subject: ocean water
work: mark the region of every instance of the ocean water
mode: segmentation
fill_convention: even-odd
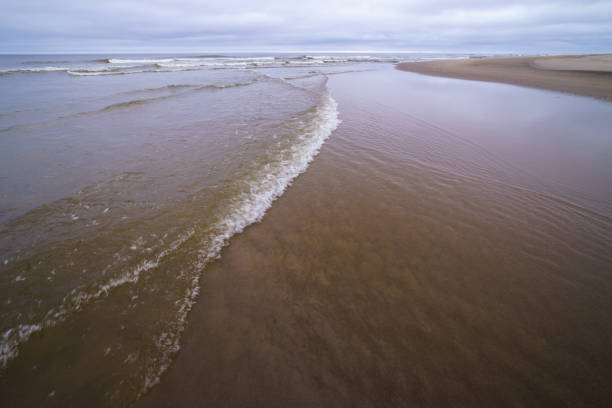
[[[337,55],[330,56],[270,55],[197,56],[155,55],[88,55],[0,56],[0,317],[0,369],[4,385],[20,377],[16,399],[33,394],[42,401],[81,401],[85,396],[101,405],[131,403],[155,385],[179,349],[180,337],[199,288],[202,272],[236,233],[260,219],[298,174],[302,173],[340,122],[337,104],[326,88],[327,76],[372,69],[398,61],[440,57],[444,55]]]
[[[302,379],[319,369],[303,365],[313,361],[323,368],[334,358],[322,358],[342,343],[346,354],[322,376],[347,394],[359,395],[359,382],[349,374],[380,366],[387,382],[364,388],[376,396],[391,388],[399,401],[410,397],[410,387],[392,382],[411,372],[422,381],[415,402],[450,402],[427,399],[427,390],[470,376],[466,367],[478,363],[482,373],[489,372],[484,360],[512,366],[518,377],[500,379],[517,395],[535,387],[555,391],[548,401],[558,402],[565,385],[549,375],[542,384],[519,386],[520,382],[569,367],[581,373],[598,353],[605,374],[609,308],[611,252],[610,104],[589,99],[503,85],[425,77],[394,70],[394,62],[455,57],[463,55],[180,55],[0,56],[0,399],[8,405],[130,406],[150,394],[152,406],[165,394],[188,404],[198,402],[198,390],[207,389],[213,401],[218,377],[231,386],[224,395],[246,396],[236,406],[261,391],[273,396],[281,380],[268,387],[265,378],[288,377],[299,366]],[[254,360],[275,366],[273,372],[231,362],[237,347]],[[267,323],[251,328],[274,303],[272,318],[287,323],[266,331]],[[530,356],[540,371],[514,355],[504,340],[515,334],[521,357]],[[558,344],[568,320],[585,327]],[[427,355],[427,344],[434,344],[429,363],[415,360],[414,355]],[[484,373],[465,388],[475,390],[486,381]],[[452,373],[443,371],[444,357],[454,361]],[[303,338],[310,328],[321,335],[313,340]],[[357,400],[303,400],[347,404]],[[302,291],[277,290],[292,282]],[[239,377],[252,379],[249,387],[240,387]],[[249,312],[230,307],[239,299]],[[376,362],[369,361],[380,349],[387,350]],[[546,354],[545,345],[552,344],[555,354]],[[553,356],[572,355],[568,362]]]

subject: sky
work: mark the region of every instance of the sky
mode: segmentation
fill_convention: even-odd
[[[422,51],[445,52],[570,53],[589,53],[612,52],[612,0],[518,0],[496,1],[474,0],[299,0],[0,0],[0,53],[206,52],[335,51]]]

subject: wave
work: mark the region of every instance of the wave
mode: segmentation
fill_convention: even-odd
[[[152,102],[158,100],[166,99],[169,96],[163,96],[161,97],[141,99],[138,99],[122,102],[117,103],[109,105],[95,112],[103,112],[113,110],[113,109],[124,108],[132,106],[140,105]]]
[[[7,133],[13,131],[28,129],[34,126],[46,125],[56,121],[111,111],[117,109],[128,108],[132,106],[144,105],[150,103],[179,96],[189,92],[222,90],[237,87],[249,86],[260,78],[256,78],[252,81],[233,83],[223,85],[192,85],[184,84],[175,85],[173,84],[157,88],[149,88],[133,90],[119,93],[116,95],[133,95],[160,92],[169,91],[169,94],[155,97],[135,99],[116,103],[105,106],[103,108],[87,111],[72,113],[58,116],[54,119],[47,120],[39,122],[26,123],[22,123],[0,128],[0,133]],[[9,116],[15,112],[4,114],[0,114],[0,116]]]
[[[110,75],[122,75],[126,73],[122,72],[90,72],[68,71],[66,72],[70,75],[77,76],[91,76]]]
[[[156,70],[125,71],[121,71],[121,69],[135,68],[139,66],[126,66],[114,68],[106,67],[99,67],[101,68],[91,67],[81,68],[77,67],[73,68],[57,66],[47,66],[49,67],[33,68],[20,68],[0,70],[0,76],[12,74],[27,74],[51,72],[65,72],[70,75],[79,76],[102,75],[119,75],[131,73],[152,72],[156,72]]]
[[[268,56],[264,57],[226,57],[222,59],[229,60],[235,60],[254,61],[258,60],[263,61],[272,61],[276,60],[276,57]]]
[[[3,133],[12,131],[19,130],[27,128],[28,125],[24,124],[17,124],[15,125],[9,126],[4,128],[0,128],[0,133]]]
[[[200,55],[193,58],[218,58],[216,59],[225,58],[229,58],[228,56],[220,55]]]
[[[329,93],[325,93],[321,103],[316,108],[311,121],[302,128],[299,141],[281,155],[282,159],[276,162],[267,164],[253,174],[249,180],[245,180],[249,186],[248,190],[229,200],[220,219],[209,228],[210,233],[200,244],[201,248],[196,265],[197,271],[179,304],[179,310],[175,320],[173,329],[161,333],[156,342],[159,354],[156,364],[150,368],[138,397],[140,397],[159,382],[161,376],[171,364],[173,355],[180,349],[180,338],[184,329],[187,317],[199,293],[199,280],[201,272],[209,262],[220,257],[222,249],[228,244],[231,237],[241,232],[248,226],[261,220],[274,201],[281,195],[297,176],[305,171],[310,163],[318,153],[322,145],[340,123],[336,102]]]
[[[401,62],[397,57],[387,57],[360,55],[332,56],[318,56],[306,55],[294,57],[275,57],[271,56],[245,57],[208,55],[192,57],[136,58],[104,58],[85,61],[88,65],[74,66],[58,66],[17,68],[0,70],[0,76],[19,73],[37,73],[57,71],[63,71],[72,76],[96,76],[150,73],[179,72],[198,70],[215,69],[282,67],[286,68],[295,67],[334,65],[340,65],[354,63]],[[62,61],[55,61],[56,64]],[[43,63],[34,61],[33,63]]]
[[[150,69],[136,70],[124,71],[121,69],[134,68],[139,66],[130,66],[128,67],[124,67],[112,69],[102,70],[97,71],[95,70],[68,70],[67,73],[74,76],[93,76],[116,75],[124,75],[146,73],[159,73],[182,72],[196,70],[199,68],[195,67],[180,69],[167,69],[169,68],[161,69]]]
[[[236,83],[225,85],[206,85],[196,88],[196,90],[219,90],[237,87],[247,86],[252,84],[254,81],[252,82]]]
[[[84,112],[80,114],[110,111],[111,110],[130,107],[132,106],[141,105],[182,95],[188,91],[180,93],[176,93],[156,97],[140,99],[136,99],[112,104],[93,112]],[[191,85],[170,85],[159,88],[146,89],[142,91],[159,91],[177,89],[190,89],[194,91],[209,90],[217,90],[251,85],[254,81],[249,82],[233,83],[225,85],[209,85],[197,86],[195,87]],[[140,91],[131,91],[131,93],[142,92]]]
[[[104,73],[113,73],[118,72],[122,68],[100,67],[99,68],[93,67],[90,67],[86,68],[80,68],[67,70],[68,74],[73,74]]]
[[[304,65],[308,66],[316,64],[325,64],[325,61],[321,60],[294,60],[290,61],[285,61],[284,64],[287,65]]]
[[[39,61],[35,60],[33,61],[24,61],[23,64],[57,64],[70,63],[70,61],[64,60],[51,60]]]
[[[291,129],[291,142],[264,163],[254,164],[254,168],[245,172],[236,185],[240,187],[238,192],[220,202],[212,218],[208,218],[205,225],[193,225],[157,254],[148,257],[129,269],[124,269],[108,280],[88,287],[74,290],[63,298],[57,306],[47,311],[41,319],[18,325],[5,331],[0,336],[0,368],[5,368],[10,361],[19,355],[20,346],[36,334],[67,321],[73,315],[82,311],[94,302],[107,296],[117,288],[127,285],[135,285],[186,246],[196,248],[193,260],[186,263],[187,280],[176,301],[176,308],[169,320],[164,323],[154,336],[154,352],[141,367],[139,397],[158,383],[161,375],[167,370],[180,346],[180,340],[186,324],[188,315],[199,293],[200,287],[200,277],[207,264],[218,257],[233,235],[240,233],[249,225],[260,221],[274,202],[300,173],[304,172],[326,140],[340,123],[337,105],[329,93],[325,92],[317,105],[305,113],[291,119],[285,124],[287,129]],[[225,87],[247,85],[247,83],[226,85]],[[224,87],[220,85],[201,88]]]
[[[325,76],[338,75],[350,73],[365,72],[372,71],[372,69],[365,69],[361,70],[347,70],[331,72],[311,72],[307,74],[290,77],[281,78],[288,81],[294,80],[305,79],[314,77],[319,76]]]
[[[122,95],[126,95],[142,93],[155,92],[161,92],[167,90],[173,91],[177,90],[195,88],[199,85],[185,84],[171,84],[165,86],[153,88],[148,88],[138,89],[122,92],[121,93]]]
[[[118,71],[102,70],[98,71],[82,70],[69,70],[68,69],[67,74],[74,76],[89,76],[112,75],[122,75],[126,74],[126,72]]]
[[[151,64],[169,62],[176,60],[173,58],[151,59],[116,59],[110,58],[112,59],[108,59],[108,63],[115,64],[135,64],[133,63],[142,64]]]
[[[211,62],[199,61],[195,63],[179,63],[175,62],[169,63],[157,63],[156,66],[160,68],[186,68],[211,67],[223,66],[232,67],[243,67],[249,65],[245,62]]]
[[[116,94],[119,95],[135,95],[145,93],[150,93],[170,91],[170,94],[147,98],[135,99],[111,104],[99,109],[68,114],[67,115],[59,116],[54,119],[38,122],[12,125],[4,128],[0,128],[0,133],[5,133],[13,131],[27,129],[33,126],[38,126],[52,123],[56,120],[63,120],[88,115],[101,113],[123,108],[128,108],[132,106],[144,105],[150,103],[179,96],[189,92],[222,90],[230,88],[247,86],[264,77],[263,75],[254,79],[253,81],[216,85],[211,84],[207,85],[193,85],[183,84],[175,85],[173,84],[157,88],[149,88],[133,90]],[[5,116],[10,116],[10,114],[2,114]]]
[[[47,66],[49,67],[33,68],[23,68],[3,70],[0,70],[0,75],[12,74],[19,73],[32,73],[51,72],[62,71],[66,71],[70,68],[64,67]]]
[[[64,298],[59,306],[48,311],[42,321],[29,324],[21,324],[4,332],[0,340],[0,368],[4,369],[10,360],[18,356],[19,345],[29,340],[32,335],[46,328],[51,328],[65,321],[73,313],[81,310],[92,301],[107,295],[113,289],[128,283],[134,283],[138,281],[141,274],[157,267],[162,260],[189,239],[193,235],[193,231],[189,231],[152,259],[143,261],[135,268],[126,273],[94,287],[90,290],[72,292]]]
[[[121,71],[120,67],[115,69],[97,70],[68,70],[67,74],[74,76],[91,76],[114,75],[122,75],[143,73],[166,72],[172,72],[168,70],[149,69],[145,70]],[[129,67],[123,67],[124,69]],[[133,68],[132,66],[128,68]]]
[[[211,84],[207,85],[169,85],[157,88],[148,88],[124,92],[117,95],[132,95],[140,93],[152,92],[175,91],[169,94],[148,98],[135,99],[111,104],[99,109],[74,113],[57,117],[57,119],[66,119],[88,115],[102,113],[119,109],[128,108],[134,106],[143,105],[183,95],[190,92],[222,90],[237,87],[241,87],[250,85],[260,79],[256,77],[253,81],[215,85]],[[8,132],[13,130],[26,128],[34,124],[22,124],[0,129],[0,133]],[[53,121],[37,122],[36,125],[43,123],[49,123]],[[183,92],[176,92],[183,89]]]

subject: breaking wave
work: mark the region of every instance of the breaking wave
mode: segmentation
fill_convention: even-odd
[[[175,354],[180,348],[180,339],[185,327],[188,315],[199,293],[201,274],[208,263],[219,257],[232,236],[243,231],[247,226],[260,221],[275,200],[279,197],[299,174],[305,171],[325,141],[339,124],[337,105],[329,93],[323,92],[317,105],[299,115],[288,120],[285,127],[291,130],[290,143],[267,158],[265,162],[256,163],[236,181],[238,189],[220,202],[212,217],[204,220],[205,224],[189,227],[171,243],[155,255],[149,255],[136,265],[118,272],[111,278],[84,288],[76,288],[66,295],[57,305],[46,312],[41,319],[23,323],[4,331],[0,336],[0,368],[5,369],[8,363],[19,355],[19,346],[28,341],[36,334],[67,321],[71,316],[84,310],[94,302],[109,296],[117,288],[127,285],[134,285],[168,259],[172,259],[183,247],[196,248],[180,273],[186,275],[188,283],[180,289],[182,294],[175,300],[176,312],[173,316],[154,337],[155,354],[142,361],[139,396],[158,383],[161,375],[170,365]],[[203,86],[196,89],[208,89],[247,85],[251,82],[226,85]],[[127,104],[147,103],[140,100],[134,100]]]
[[[266,164],[244,181],[250,186],[247,190],[228,200],[225,204],[225,210],[218,216],[219,220],[208,228],[208,233],[199,245],[200,249],[196,265],[196,272],[180,303],[180,307],[171,329],[160,334],[156,342],[160,354],[154,363],[147,371],[139,397],[159,382],[160,376],[171,364],[173,355],[180,349],[179,341],[189,313],[199,293],[199,281],[201,272],[210,261],[218,258],[232,236],[243,231],[246,227],[261,220],[274,201],[280,196],[297,176],[306,170],[309,164],[314,158],[325,141],[340,123],[336,101],[326,92],[321,102],[312,113],[312,119],[301,129],[301,134],[297,142],[277,157],[275,161]]]
[[[24,63],[36,66],[0,70],[0,75],[24,73],[38,73],[58,71],[63,71],[72,76],[94,76],[173,72],[214,69],[250,68],[297,67],[351,64],[364,62],[369,63],[387,62],[394,63],[402,61],[395,57],[359,55],[332,56],[308,55],[285,57],[262,56],[256,57],[247,57],[212,55],[203,55],[191,57],[106,58],[80,61],[31,61]],[[61,62],[62,66],[56,66],[38,67],[44,63],[57,64]]]
[[[186,91],[155,97],[140,99],[136,99],[112,104],[96,111],[84,112],[77,114],[79,115],[102,112],[118,109],[126,108],[134,106],[147,104],[153,102],[167,99],[182,95],[188,92],[210,90],[218,90],[251,85],[254,81],[249,82],[244,82],[221,85],[215,85],[211,84],[209,85],[195,86],[186,85],[182,86],[178,85],[171,85],[159,88],[151,89],[146,89],[138,91],[133,91],[130,93],[153,91],[174,90],[187,89]]]
[[[46,67],[34,68],[36,67],[28,68],[22,68],[14,69],[0,70],[0,76],[9,74],[28,73],[36,73],[51,72],[64,71],[68,71],[68,68],[64,67],[50,66]]]

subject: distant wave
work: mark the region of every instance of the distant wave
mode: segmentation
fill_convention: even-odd
[[[201,55],[199,56],[194,57],[196,58],[228,58],[228,56],[220,55]]]
[[[101,112],[108,111],[116,109],[129,107],[149,103],[158,100],[166,99],[169,96],[162,96],[162,97],[143,99],[137,99],[124,102],[117,103],[109,105],[97,111],[97,112]]]
[[[8,127],[2,128],[0,129],[0,133],[10,132],[11,131],[23,129],[27,128],[27,125],[21,124],[16,124],[18,125],[13,125]]]
[[[40,61],[35,60],[31,61],[25,61],[22,63],[27,64],[59,64],[68,63],[71,61],[63,60],[50,60]]]
[[[97,110],[82,112],[60,117],[60,119],[65,119],[72,117],[99,113],[106,112],[118,109],[123,109],[155,102],[183,95],[186,93],[196,91],[215,90],[219,90],[250,85],[258,79],[254,80],[249,82],[232,83],[223,85],[204,85],[200,86],[194,85],[169,85],[158,88],[147,88],[140,90],[135,90],[124,93],[125,94],[136,94],[142,92],[160,91],[169,90],[177,90],[186,89],[186,91],[173,93],[166,95],[148,98],[135,99],[111,104]]]
[[[67,74],[74,76],[90,76],[111,75],[123,75],[127,73],[127,72],[122,71],[118,70],[85,70],[81,69],[83,70],[69,70],[68,69]],[[142,72],[144,71],[140,71],[138,72]]]
[[[82,69],[68,70],[67,74],[74,76],[91,76],[114,75],[122,75],[143,73],[170,72],[166,70],[150,69],[143,70],[123,71],[122,72],[121,68],[115,68],[111,69],[100,70],[90,69]],[[128,68],[133,68],[132,66]]]
[[[61,67],[49,66],[48,67],[34,68],[23,68],[3,70],[0,70],[0,75],[14,74],[19,73],[36,73],[47,72],[66,71],[69,69],[65,67]]]
[[[30,61],[29,64],[56,63],[69,63],[69,66],[23,67],[0,70],[0,76],[21,73],[37,73],[63,71],[72,76],[93,76],[175,72],[212,69],[255,68],[266,68],[281,67],[285,68],[330,65],[341,65],[355,63],[376,63],[381,62],[396,63],[402,61],[396,57],[388,57],[361,55],[344,55],[340,56],[306,55],[291,57],[268,56],[250,57],[245,57],[214,55],[202,55],[193,57],[125,58],[105,58],[82,61],[80,67],[77,61]]]
[[[108,72],[117,72],[121,69],[119,68],[107,67],[90,67],[86,68],[82,68],[72,69],[68,70],[68,72],[77,73],[87,73]]]
[[[129,95],[148,94],[169,91],[169,94],[155,97],[133,99],[108,105],[100,109],[69,114],[50,120],[25,124],[17,124],[0,129],[0,133],[5,133],[13,131],[26,129],[35,126],[51,123],[56,120],[60,120],[111,111],[117,109],[123,109],[154,102],[179,96],[189,92],[222,90],[230,88],[246,86],[250,85],[264,76],[259,76],[251,81],[225,84],[192,85],[188,84],[172,84],[156,88],[151,88],[137,89],[119,93],[116,95]],[[17,112],[0,114],[0,116],[9,116]],[[116,74],[114,73],[106,73],[99,72],[91,74]]]
[[[96,112],[102,112],[121,108],[125,108],[133,106],[146,104],[152,102],[166,99],[184,94],[185,92],[177,94],[173,94],[156,97],[141,99],[136,99],[109,105]],[[207,90],[224,89],[243,86],[247,86],[253,83],[254,81],[251,82],[235,83],[224,85],[208,85],[198,86],[194,88],[191,86],[170,85],[165,87],[153,89],[146,89],[142,91],[149,91],[153,90],[158,91],[166,89],[175,89],[192,88],[196,91],[201,90]]]
[[[135,64],[133,63],[142,64],[146,63],[151,64],[169,62],[176,60],[173,58],[151,59],[116,59],[110,58],[112,59],[107,59],[108,63],[115,64]]]
[[[125,95],[142,93],[155,92],[161,92],[167,90],[175,91],[176,90],[186,89],[193,88],[197,88],[199,85],[181,84],[172,84],[164,86],[153,88],[149,88],[137,89],[124,92],[120,93]]]

